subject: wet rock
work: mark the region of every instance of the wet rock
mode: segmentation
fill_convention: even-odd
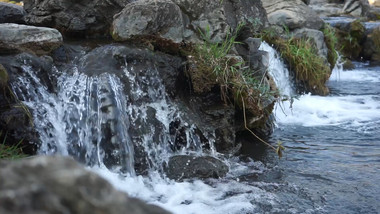
[[[42,55],[47,54],[62,45],[62,35],[55,29],[42,27],[38,27],[5,23],[7,24],[0,24],[0,53],[29,52],[34,53],[38,55]]]
[[[169,159],[168,166],[166,171],[167,175],[170,179],[180,180],[192,178],[198,178],[202,179],[211,178],[218,178],[223,177],[227,174],[228,170],[228,166],[220,160],[216,158],[209,156],[197,156],[181,155],[173,156]]]
[[[17,213],[21,214],[34,213],[75,213],[79,214],[96,213],[104,213],[117,214],[121,213],[146,214],[168,214],[168,212],[159,207],[152,205],[148,205],[140,200],[129,197],[124,193],[118,191],[104,179],[92,172],[79,165],[73,159],[62,157],[39,156],[15,161],[0,161],[0,196],[0,213],[5,214]]]
[[[263,1],[263,5],[266,11],[268,16],[268,20],[271,25],[276,25],[282,27],[283,25],[288,26],[289,30],[293,30],[299,28],[307,28],[319,30],[323,27],[323,20],[312,10],[300,0],[292,0],[288,1],[276,0],[267,0]]]
[[[52,27],[57,29],[66,36],[79,37],[88,37],[92,38],[97,37],[104,37],[109,36],[109,29],[114,15],[122,10],[122,8],[128,4],[131,0],[115,0],[111,1],[97,0],[84,0],[80,1],[64,0],[24,0],[24,7],[27,12],[26,21],[27,23],[32,25]]]
[[[25,23],[24,18],[25,14],[26,14],[24,9],[23,8],[23,7],[13,4],[8,3],[0,2],[0,23],[14,23],[21,24]]]

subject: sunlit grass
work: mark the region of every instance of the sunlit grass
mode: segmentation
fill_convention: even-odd
[[[18,5],[23,6],[23,1],[20,2],[16,1],[2,0],[0,0],[0,2],[10,3]]]

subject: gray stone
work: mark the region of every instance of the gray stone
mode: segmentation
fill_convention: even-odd
[[[52,27],[57,29],[66,36],[79,37],[104,37],[109,36],[110,23],[112,23],[114,15],[119,12],[131,1],[129,0],[114,0],[110,1],[100,0],[83,0],[79,1],[67,0],[24,0],[24,7],[27,12],[26,21],[27,23],[32,25]]]
[[[0,161],[0,213],[5,214],[11,214],[15,213],[22,214],[66,213],[86,214],[90,213],[99,214],[103,213],[116,214],[167,214],[170,213],[157,206],[147,204],[138,199],[128,197],[126,194],[116,190],[111,184],[96,174],[85,169],[70,158],[60,157],[38,156],[15,161]]]
[[[155,35],[172,40],[177,43],[182,41],[184,32],[184,22],[182,18],[182,14],[180,8],[172,2],[168,0],[159,0],[157,1],[147,1],[149,2],[141,1],[133,2],[125,7],[122,12],[116,15],[112,25],[112,29],[111,34],[115,40],[123,41],[137,35]]]
[[[42,55],[47,54],[62,45],[62,35],[55,29],[42,27],[38,27],[5,23],[7,24],[0,24],[0,53],[25,52],[30,52],[34,53],[38,55]]]
[[[25,11],[23,8],[23,7],[13,4],[8,3],[0,2],[0,23],[15,23],[22,24],[26,21],[24,21]]]
[[[203,179],[208,178],[218,178],[223,177],[227,174],[228,170],[228,166],[218,159],[210,156],[199,156],[181,155],[176,156],[172,156],[169,160],[168,165],[166,172],[168,177],[172,179],[179,180],[193,178],[199,178]]]
[[[344,5],[342,9],[342,13],[349,14],[354,16],[359,17],[362,15],[362,6],[360,1],[356,0],[347,0]]]
[[[170,39],[175,42],[183,41],[199,42],[207,38],[210,42],[221,42],[241,23],[247,23],[245,28],[250,30],[243,33],[243,37],[247,38],[254,31],[258,31],[266,25],[267,21],[265,11],[262,7],[261,1],[257,0],[245,0],[241,1],[233,0],[218,1],[178,0],[155,0],[157,1],[150,0],[148,1],[137,1],[126,6],[121,13],[116,16],[112,26],[112,36],[117,40],[125,40],[129,38],[133,35],[146,35],[151,34]]]
[[[324,40],[324,35],[322,31],[311,29],[303,28],[292,32],[295,34],[293,34],[295,38],[303,38],[310,39],[310,40],[315,46],[315,47],[318,51],[318,55],[325,59],[327,60],[328,49]]]
[[[268,17],[269,24],[281,26],[285,25],[291,30],[299,28],[304,28],[316,29],[318,30],[322,28],[323,24],[323,20],[319,18],[319,16],[312,10],[306,4],[300,0],[290,0],[286,1],[280,0],[263,0],[263,5],[266,10]]]

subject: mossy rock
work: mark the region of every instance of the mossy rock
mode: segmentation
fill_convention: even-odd
[[[5,87],[7,84],[9,80],[9,76],[7,71],[3,65],[1,63],[0,65],[0,85],[1,87]]]
[[[362,51],[362,44],[365,37],[365,28],[362,23],[358,20],[356,20],[351,23],[350,23],[348,31],[344,30],[336,29],[336,33],[338,40],[338,45],[337,45],[339,50],[346,58],[353,59],[358,59]]]

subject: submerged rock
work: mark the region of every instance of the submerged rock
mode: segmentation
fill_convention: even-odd
[[[8,3],[0,2],[0,23],[16,23],[21,24],[25,23],[24,17],[26,13],[23,7],[13,4]]]
[[[208,178],[217,178],[224,177],[228,172],[228,166],[220,160],[216,158],[209,156],[197,156],[183,155],[174,156],[170,157],[167,168],[166,172],[167,176],[171,179],[179,180],[191,178],[199,178],[203,179]]]
[[[16,213],[20,214],[35,213],[67,213],[86,214],[90,213],[129,214],[168,214],[168,212],[159,207],[147,204],[138,199],[129,197],[124,193],[118,191],[108,182],[96,174],[85,169],[70,158],[60,157],[39,156],[15,161],[0,161],[0,213],[5,214],[11,214]]]
[[[62,35],[55,29],[43,27],[38,27],[5,23],[7,24],[0,24],[0,53],[30,52],[39,55],[44,55],[49,53],[59,47],[62,43]]]

